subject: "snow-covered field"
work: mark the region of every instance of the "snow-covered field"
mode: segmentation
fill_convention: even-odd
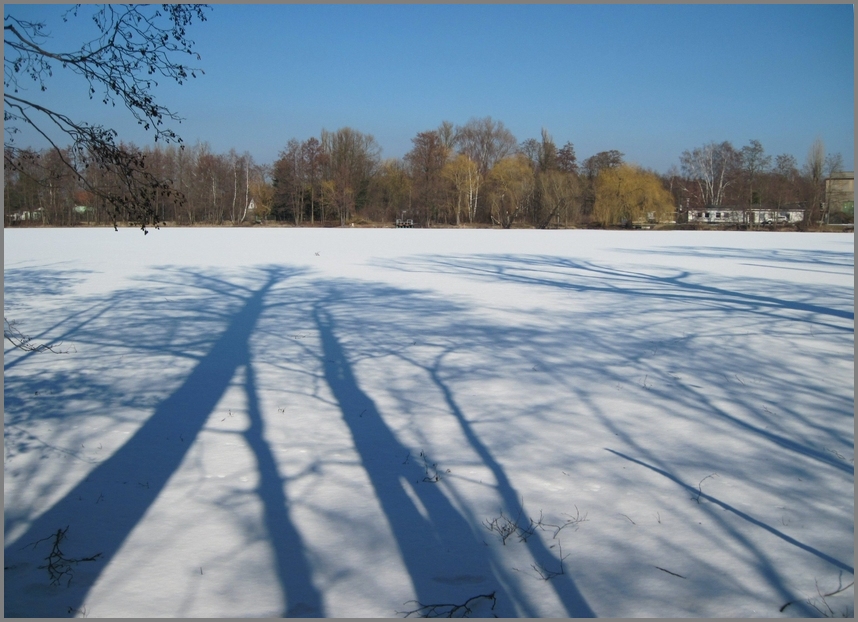
[[[5,616],[387,616],[447,613],[420,605],[468,605],[471,615],[579,617],[766,617],[853,613],[854,587],[823,598],[854,580],[854,236],[792,233],[405,230],[167,229],[144,235],[136,229],[5,230],[4,313],[34,343],[57,343],[61,354],[25,352],[4,343]],[[48,563],[63,576],[52,586]]]

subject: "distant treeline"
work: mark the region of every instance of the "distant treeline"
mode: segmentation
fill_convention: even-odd
[[[347,127],[304,140],[290,139],[274,165],[256,163],[250,153],[215,154],[206,143],[185,147],[120,145],[147,173],[167,183],[154,196],[156,220],[182,225],[277,221],[305,225],[344,225],[357,222],[391,223],[398,219],[413,220],[417,226],[460,225],[559,227],[598,223],[607,226],[638,221],[682,222],[688,210],[721,206],[781,207],[798,204],[806,208],[807,222],[817,222],[824,198],[824,178],[843,167],[839,154],[826,156],[820,140],[812,146],[802,167],[792,154],[770,156],[756,139],[737,149],[729,142],[711,143],[681,153],[678,164],[663,174],[627,163],[619,150],[599,152],[580,162],[571,141],[558,148],[549,133],[519,142],[502,122],[486,117],[458,126],[446,121],[437,128],[416,134],[412,149],[402,159],[382,159],[379,145],[372,136]],[[113,223],[114,205],[123,203],[121,172],[82,164],[78,172],[87,182],[82,184],[62,161],[74,163],[73,151],[6,150],[4,173],[4,208],[6,224],[40,223],[54,226]]]

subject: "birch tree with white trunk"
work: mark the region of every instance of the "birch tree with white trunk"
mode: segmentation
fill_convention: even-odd
[[[736,179],[735,173],[740,165],[740,155],[728,140],[721,143],[712,142],[691,151],[685,151],[680,157],[681,166],[684,174],[694,180],[698,184],[705,205],[712,206],[720,206],[724,202],[727,189],[735,183]]]

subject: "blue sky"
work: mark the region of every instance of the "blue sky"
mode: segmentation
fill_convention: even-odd
[[[304,139],[346,126],[374,135],[386,157],[403,157],[417,132],[436,128],[444,119],[462,125],[471,118],[489,116],[504,123],[520,141],[537,137],[544,126],[559,145],[571,140],[581,160],[602,150],[619,149],[628,160],[662,172],[678,162],[681,152],[714,141],[730,140],[738,148],[757,138],[769,154],[791,153],[802,163],[814,138],[823,138],[827,152],[841,152],[848,169],[854,169],[854,22],[853,5],[214,5],[206,21],[189,30],[206,74],[180,87],[164,84],[157,91],[162,102],[186,119],[175,127],[187,143],[206,140],[216,152],[249,151],[258,162],[272,163],[290,138]],[[45,94],[47,103],[61,102],[72,116],[99,120],[119,130],[121,137],[141,145],[149,141],[126,114],[74,95],[77,83],[56,74]],[[5,6],[6,14],[46,18],[60,41],[59,6]]]

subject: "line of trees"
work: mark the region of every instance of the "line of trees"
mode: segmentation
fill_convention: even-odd
[[[753,206],[776,208],[797,204],[807,207],[807,222],[818,222],[824,197],[824,178],[843,168],[840,154],[826,155],[822,141],[814,142],[802,167],[792,154],[770,156],[757,139],[738,149],[729,142],[713,142],[681,153],[678,164],[663,174],[626,162],[621,151],[601,151],[579,162],[572,142],[559,146],[544,128],[540,136],[519,142],[503,123],[489,117],[475,118],[460,126],[447,121],[412,138],[412,149],[402,158],[384,159],[374,136],[346,127],[303,140],[290,139],[272,166],[257,164],[250,153],[215,154],[206,142],[189,147],[170,145],[142,149],[121,143],[120,147],[135,164],[168,184],[154,194],[157,219],[181,225],[224,224],[271,220],[298,225],[345,225],[356,222],[390,223],[402,217],[424,226],[568,227],[597,222],[607,226],[646,220],[679,221],[688,210],[717,206]],[[75,152],[18,150],[5,156],[15,162],[4,170],[4,207],[8,224],[27,220],[53,225],[112,222],[113,214],[102,193],[88,191],[93,187],[121,192],[121,171],[83,165],[75,174],[62,165],[74,161]]]
[[[154,178],[167,181],[153,192],[151,203],[156,221],[190,225],[201,223],[236,224],[246,220],[249,207],[257,207],[261,215],[270,208],[273,194],[269,166],[257,164],[249,153],[238,154],[233,150],[226,154],[215,154],[206,142],[189,147],[167,145],[141,149],[123,142],[118,147]],[[131,197],[123,200],[125,168],[119,167],[90,166],[77,161],[75,149],[45,150],[20,149],[6,155],[7,160],[14,159],[14,165],[4,167],[4,210],[7,224],[31,222],[55,226],[86,224],[112,224],[119,204],[119,220],[133,221],[139,216],[134,213],[121,213],[123,204],[134,210]]]
[[[474,118],[459,127],[446,120],[437,128],[420,132],[412,140],[412,148],[402,159],[381,159],[381,150],[373,137],[348,127],[332,132],[322,130],[321,139],[290,140],[273,167],[274,197],[270,217],[297,224],[335,221],[341,224],[356,220],[389,223],[401,218],[412,220],[424,226],[492,225],[509,228],[516,224],[541,228],[582,224],[598,213],[606,215],[608,224],[638,217],[656,202],[661,213],[672,212],[671,197],[656,174],[624,163],[620,151],[601,152],[579,164],[572,142],[559,147],[545,129],[539,137],[519,142],[502,122],[487,118]],[[597,201],[607,204],[614,200],[605,193],[596,193],[596,180],[602,172],[611,169],[618,175],[646,181],[645,188],[659,188],[657,195],[625,196],[624,210],[596,210]]]

